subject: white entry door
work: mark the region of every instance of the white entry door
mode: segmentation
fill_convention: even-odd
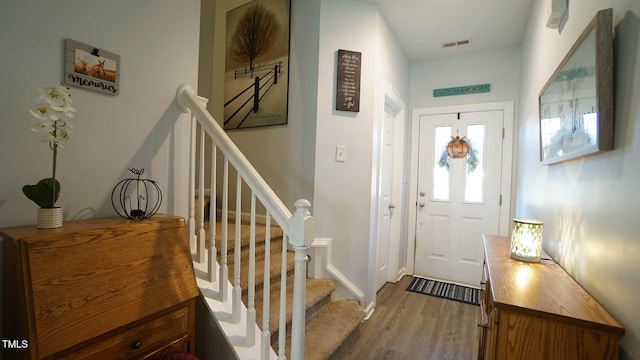
[[[417,275],[477,286],[481,279],[481,269],[483,261],[482,233],[497,234],[499,229],[501,198],[500,192],[501,184],[504,111],[488,111],[427,115],[420,116],[419,121],[418,185],[416,220],[415,273]],[[446,146],[455,136],[465,137],[471,149],[466,157],[454,159],[447,157]]]

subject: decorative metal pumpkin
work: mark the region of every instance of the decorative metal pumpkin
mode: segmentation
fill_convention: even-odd
[[[141,175],[144,173],[144,169],[139,169],[131,168],[130,171],[138,177],[121,180],[114,188],[111,197],[112,205],[119,216],[128,219],[147,219],[154,215],[158,210],[162,201],[162,193],[159,186],[156,181],[147,179],[140,179]]]
[[[469,146],[466,140],[465,141],[466,136],[461,137],[459,136],[451,136],[452,140],[448,143],[447,148],[447,153],[450,158],[463,158],[468,155],[469,151]]]

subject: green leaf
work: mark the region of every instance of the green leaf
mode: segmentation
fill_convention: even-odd
[[[59,196],[60,190],[60,183],[56,180],[52,178],[46,178],[41,180],[35,185],[25,185],[22,189],[24,194],[41,208],[53,208]],[[55,187],[55,193],[53,192]]]

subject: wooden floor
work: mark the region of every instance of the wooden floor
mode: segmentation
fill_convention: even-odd
[[[346,353],[345,360],[394,359],[402,360],[421,359],[447,359],[460,360],[477,359],[479,307],[454,301],[411,292],[405,290],[413,277],[406,276],[396,284],[388,283],[377,293],[377,305],[371,318],[363,323],[358,342]]]

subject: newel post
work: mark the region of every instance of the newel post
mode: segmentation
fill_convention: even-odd
[[[295,202],[296,210],[291,219],[289,242],[293,247],[295,252],[294,287],[294,292],[292,314],[291,347],[291,360],[304,359],[305,323],[305,308],[306,288],[307,266],[307,251],[313,241],[314,231],[314,220],[309,210],[311,205],[309,201],[304,199],[300,199]]]

